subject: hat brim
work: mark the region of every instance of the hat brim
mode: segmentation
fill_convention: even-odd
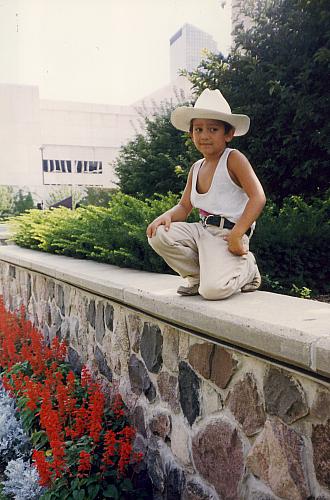
[[[186,106],[182,106],[175,109],[171,114],[171,122],[175,128],[189,133],[191,120],[195,118],[220,120],[228,123],[235,128],[234,136],[243,136],[248,132],[250,124],[250,119],[247,115],[235,114],[231,114],[214,111],[208,109],[196,108]]]

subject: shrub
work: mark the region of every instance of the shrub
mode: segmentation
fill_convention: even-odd
[[[158,272],[163,272],[169,268],[155,253],[148,244],[145,232],[149,222],[162,212],[173,206],[178,200],[178,196],[171,194],[155,197],[151,200],[142,201],[128,195],[117,193],[112,197],[108,208],[91,206],[82,207],[74,211],[64,208],[43,211],[33,210],[14,219],[12,225],[15,234],[14,241],[21,246],[53,253],[80,258],[87,258],[120,266]]]
[[[156,216],[173,206],[178,200],[178,196],[170,194],[143,201],[119,192],[112,197],[108,208],[90,206],[73,211],[63,208],[43,212],[34,210],[15,218],[15,242],[19,245],[74,257],[87,258],[120,266],[156,272],[172,272],[161,258],[149,247],[145,233],[148,222],[152,221]],[[330,246],[330,234],[329,215],[330,203],[328,195],[324,200],[316,199],[307,204],[300,196],[288,197],[280,210],[274,203],[269,202],[257,224],[256,232],[251,241],[251,250],[256,253],[263,277],[265,290],[307,297],[311,295],[329,293],[328,247]],[[190,220],[197,220],[195,211]]]
[[[261,218],[258,222],[256,232],[251,241],[251,250],[255,252],[264,278],[264,288],[274,291],[307,297],[309,288],[313,295],[329,293],[330,273],[328,262],[328,250],[330,243],[330,200],[327,195],[324,200],[316,199],[307,204],[301,197],[295,196],[286,199],[280,210],[272,203],[268,203]]]

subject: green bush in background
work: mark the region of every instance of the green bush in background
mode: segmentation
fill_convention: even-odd
[[[158,215],[174,205],[178,200],[178,196],[173,194],[161,195],[144,201],[119,192],[112,196],[108,207],[85,206],[73,211],[64,208],[60,208],[43,211],[32,210],[15,218],[12,223],[15,233],[14,241],[21,246],[58,254],[79,258],[85,258],[125,267],[156,272],[172,272],[161,258],[149,247],[145,233],[147,225]],[[325,200],[316,199],[308,204],[297,196],[286,199],[281,210],[270,202],[258,222],[256,231],[251,241],[251,250],[256,254],[264,280],[264,289],[276,292],[306,297],[329,293],[330,273],[328,263],[328,250],[330,246],[330,203],[328,195]],[[197,215],[195,211],[190,220],[197,220]]]
[[[329,260],[330,230],[330,200],[327,193],[324,200],[316,198],[309,203],[304,202],[300,196],[293,196],[285,199],[282,208],[278,209],[274,204],[268,203],[257,225],[257,229],[251,241],[251,249],[256,255],[264,281],[263,287],[267,290],[306,297],[310,295],[328,294],[330,290],[330,269],[328,264]]]
[[[178,196],[172,194],[156,197],[148,201],[143,201],[119,192],[114,194],[109,204],[108,208],[92,206],[81,207],[74,211],[64,208],[59,208],[42,211],[32,210],[12,220],[11,226],[15,234],[14,241],[20,246],[73,257],[91,259],[115,265],[143,270],[149,270],[157,272],[163,272],[168,269],[165,263],[154,252],[148,244],[145,232],[148,223],[152,221],[157,215],[173,206],[178,201]]]

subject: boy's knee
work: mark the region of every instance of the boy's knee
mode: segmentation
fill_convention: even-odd
[[[163,246],[168,245],[168,241],[166,232],[163,225],[160,226],[158,226],[157,230],[155,235],[150,238],[148,238],[148,242],[151,247],[156,251],[160,248],[165,247]]]
[[[229,284],[222,286],[209,284],[207,285],[200,285],[199,292],[199,293],[204,299],[209,300],[221,300],[225,299],[229,297],[235,293],[235,289]]]

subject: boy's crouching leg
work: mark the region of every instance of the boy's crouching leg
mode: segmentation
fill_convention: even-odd
[[[148,238],[148,242],[151,247],[152,247],[154,251],[160,255],[162,255],[162,250],[166,249],[171,243],[164,228],[164,226],[159,226],[157,229],[156,234],[150,238]]]
[[[238,292],[248,283],[251,283],[255,277],[257,268],[254,256],[251,252],[245,256],[234,259],[235,266],[230,269],[229,262],[227,262],[228,265],[217,276],[217,273],[212,273],[209,271],[201,281],[199,291],[201,296],[208,300],[220,300],[225,299]]]
[[[210,284],[203,286],[201,282],[199,289],[199,293],[204,299],[209,300],[222,300],[227,298],[234,294],[237,290],[236,286],[233,286],[233,284],[229,283],[223,286],[218,286]]]

